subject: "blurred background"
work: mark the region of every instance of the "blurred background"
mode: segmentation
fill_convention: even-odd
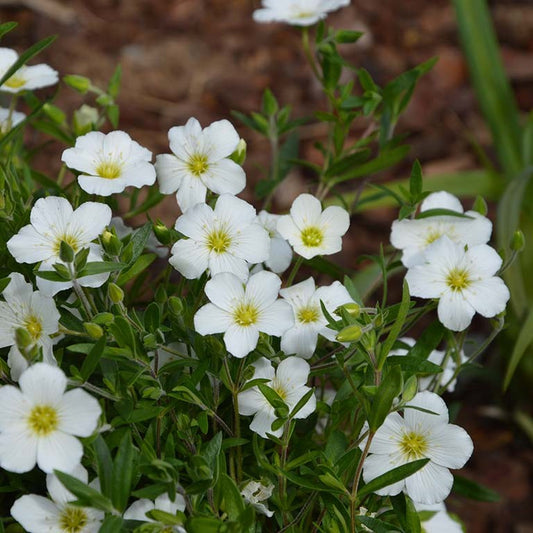
[[[262,178],[270,156],[268,142],[231,118],[231,109],[247,113],[259,108],[263,89],[270,87],[282,105],[290,104],[296,118],[326,107],[319,85],[314,81],[301,50],[299,29],[279,24],[260,25],[253,22],[252,13],[260,1],[239,0],[0,0],[0,21],[17,21],[20,27],[7,35],[1,44],[21,51],[51,33],[60,38],[39,56],[39,61],[48,63],[62,74],[77,74],[89,77],[95,85],[105,87],[117,64],[123,66],[122,89],[118,101],[120,105],[120,127],[155,154],[168,152],[167,132],[170,127],[183,124],[194,115],[205,126],[215,120],[230,118],[249,145],[245,170],[251,184]],[[421,161],[425,177],[481,167],[478,146],[492,156],[491,136],[479,110],[469,81],[467,65],[459,44],[454,10],[449,0],[352,0],[352,5],[332,14],[327,21],[336,28],[364,31],[365,35],[354,45],[342,45],[342,52],[352,63],[369,71],[380,86],[404,71],[432,57],[440,57],[434,69],[420,81],[408,109],[397,128],[406,134],[411,150],[407,160],[382,177],[389,180],[407,177],[414,158]],[[507,400],[499,397],[499,387],[491,387],[490,380],[470,382],[468,401],[463,403],[459,421],[472,435],[477,450],[463,474],[501,493],[501,500],[496,505],[451,498],[450,508],[465,520],[471,533],[533,533],[533,510],[532,489],[533,455],[528,438],[505,411]],[[519,106],[524,113],[533,108],[533,0],[503,0],[490,2],[492,16],[501,46],[501,54]],[[394,209],[382,208],[354,214],[350,239],[345,239],[344,254],[349,257],[378,251],[380,241],[387,244],[391,221],[397,216]],[[274,199],[274,211],[286,210],[297,195],[310,190],[311,177],[300,169],[293,169]],[[313,145],[325,135],[325,124],[311,124],[302,128],[300,157],[320,163],[320,155]],[[62,145],[52,141],[38,157],[38,166],[49,175],[59,170]],[[83,97],[62,85],[55,101],[65,111],[80,107]],[[157,213],[168,226],[173,224],[179,213],[173,196],[167,198]],[[252,199],[250,186],[241,196]],[[530,389],[523,388],[518,395],[530,395]]]

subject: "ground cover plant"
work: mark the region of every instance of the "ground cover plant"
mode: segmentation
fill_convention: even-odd
[[[271,2],[253,14],[258,22],[279,21],[301,27],[303,52],[324,92],[324,109],[298,119],[267,89],[260,110],[248,116],[238,112],[206,126],[193,117],[169,130],[169,152],[155,156],[119,128],[119,69],[104,90],[80,76],[68,75],[62,81],[88,99],[70,118],[37,90],[59,82],[54,69],[30,60],[53,40],[47,38],[19,56],[4,47],[0,88],[11,94],[2,129],[2,300],[0,304],[3,359],[0,395],[0,482],[8,497],[0,528],[9,531],[234,531],[461,531],[460,521],[448,514],[443,502],[451,491],[482,498],[490,493],[450,472],[462,467],[472,454],[472,442],[466,431],[453,423],[441,394],[452,390],[461,371],[475,363],[503,327],[509,292],[500,276],[524,244],[516,232],[503,259],[489,244],[493,228],[480,197],[468,211],[453,194],[425,192],[420,165],[414,164],[408,186],[397,192],[380,185],[346,203],[342,192],[362,188],[355,182],[403,159],[408,148],[394,129],[420,78],[435,64],[432,59],[380,87],[365,70],[345,62],[337,47],[358,41],[359,32],[330,29],[324,21],[327,13],[349,2]],[[398,203],[398,218],[379,256],[369,258],[357,272],[346,273],[328,257],[341,251],[354,207],[374,198],[390,196]],[[272,166],[255,188],[256,207],[236,196],[245,189],[246,138],[241,139],[230,119],[240,122],[270,139]],[[32,127],[65,143],[59,176],[44,175],[33,168],[25,139]],[[270,213],[273,195],[292,165],[304,165],[317,175],[310,191],[295,198],[288,213]],[[327,142],[317,145],[322,164],[298,159],[297,131],[304,122],[313,120],[328,124]],[[168,194],[176,194],[176,224],[171,229],[151,217],[151,210]],[[467,332],[476,313],[487,319],[485,340],[472,342]],[[353,123],[363,118],[372,122],[366,134],[355,140],[349,136]],[[390,297],[389,279],[403,282],[399,300]],[[134,230],[125,223],[134,215],[145,215],[147,223]],[[27,118],[16,110],[22,100],[29,111]],[[353,74],[343,82],[343,70]]]

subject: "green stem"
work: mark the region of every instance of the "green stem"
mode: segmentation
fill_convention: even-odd
[[[292,285],[293,281],[303,262],[303,258],[302,256],[298,256],[292,269],[287,280],[286,286],[288,287]]]
[[[316,78],[322,83],[322,78],[318,70],[314,56],[314,54],[311,49],[309,37],[309,28],[305,26],[302,30],[302,43],[305,56]]]
[[[356,504],[358,500],[357,495],[358,487],[363,469],[363,465],[366,458],[369,452],[370,448],[375,432],[369,432],[365,446],[359,461],[355,475],[351,493],[350,502],[351,533],[356,533],[356,522],[355,518],[357,514],[356,509]]]

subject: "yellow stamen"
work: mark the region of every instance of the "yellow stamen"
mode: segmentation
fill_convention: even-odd
[[[242,303],[237,307],[236,307],[233,313],[233,317],[235,322],[239,325],[245,327],[249,326],[253,324],[257,321],[259,314],[258,310],[253,304],[249,303]]]
[[[24,78],[16,74],[12,76],[4,83],[5,86],[13,89],[17,89],[25,85],[26,81]]]
[[[71,506],[67,506],[62,512],[60,519],[60,523],[61,531],[65,533],[77,533],[81,532],[86,525],[88,521],[86,512],[82,508]]]
[[[227,232],[223,229],[215,229],[208,235],[207,240],[207,246],[209,250],[218,253],[225,253],[231,244],[231,239]]]
[[[78,240],[74,236],[66,234],[64,234],[57,238],[54,244],[54,254],[59,255],[62,240],[63,241],[70,246],[75,253],[79,250]]]
[[[119,178],[122,172],[122,164],[115,161],[102,161],[96,168],[96,175],[105,179],[113,180],[114,179]]]
[[[187,163],[187,166],[189,170],[194,176],[199,177],[207,171],[209,167],[208,160],[207,156],[200,154],[193,154]]]
[[[56,409],[48,405],[37,405],[32,410],[27,420],[28,425],[31,431],[39,437],[46,436],[53,432],[57,429],[59,422]]]
[[[450,288],[454,291],[461,291],[469,286],[471,282],[468,271],[465,269],[454,268],[449,271],[446,282]]]
[[[319,309],[315,306],[304,307],[299,309],[297,313],[297,318],[299,322],[306,323],[310,323],[315,322],[319,319],[320,315]]]
[[[285,401],[287,397],[287,392],[281,383],[276,379],[274,379],[269,385],[269,387],[275,391],[280,397],[281,399]]]
[[[409,432],[404,434],[400,443],[400,447],[403,454],[405,456],[411,461],[412,460],[423,458],[426,452],[428,447],[428,443],[426,437],[418,433],[413,432]]]
[[[39,318],[34,315],[30,315],[26,317],[24,322],[24,326],[34,341],[38,340],[41,336],[42,332],[42,323]]]
[[[301,231],[301,239],[303,244],[308,247],[316,247],[321,245],[323,241],[324,237],[323,232],[318,227],[310,226]]]
[[[430,229],[427,234],[426,237],[425,241],[426,245],[428,245],[432,243],[438,239],[442,236],[442,233],[435,229]]]

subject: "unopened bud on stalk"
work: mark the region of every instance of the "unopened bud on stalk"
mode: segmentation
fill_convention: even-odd
[[[86,77],[78,75],[67,75],[63,77],[63,82],[75,90],[84,95],[89,89],[91,85],[90,79]]]
[[[118,237],[112,232],[108,230],[105,230],[102,235],[102,241],[105,251],[109,254],[113,256],[117,256],[120,254],[122,247],[122,243]]]
[[[231,159],[235,162],[240,165],[244,164],[246,158],[247,152],[247,145],[245,140],[241,138],[239,142],[235,151],[230,155],[230,159]]]
[[[156,224],[155,223],[153,227],[153,231],[157,239],[161,244],[165,245],[169,245],[171,241],[171,235],[170,231],[162,221],[158,220]]]
[[[348,314],[354,318],[358,318],[360,316],[361,310],[360,306],[356,303],[348,303],[339,307],[335,310],[335,314],[339,315],[340,317],[341,313],[341,309],[344,309]]]
[[[513,235],[511,242],[511,250],[516,252],[520,252],[524,249],[525,245],[525,238],[523,232],[520,230],[516,230]]]
[[[406,402],[412,400],[418,391],[418,382],[416,376],[411,376],[405,384],[404,389],[402,393],[402,399]]]
[[[90,322],[85,322],[84,321],[83,326],[88,335],[92,338],[96,340],[100,339],[103,335],[104,333],[102,327],[97,324]]]
[[[32,335],[24,328],[20,327],[15,329],[15,339],[17,346],[21,351],[29,347],[33,342]]]
[[[176,316],[181,316],[183,312],[184,308],[184,306],[182,301],[179,297],[173,296],[169,298],[168,303],[171,312]]]
[[[336,340],[340,342],[353,342],[357,341],[361,338],[363,331],[361,327],[356,324],[348,326],[341,330],[336,336]]]
[[[62,261],[66,263],[71,263],[74,259],[74,251],[70,245],[66,242],[63,239],[60,244],[59,256]]]
[[[112,302],[116,304],[122,302],[124,298],[124,293],[122,289],[117,285],[114,283],[110,283],[108,287],[108,294]]]

